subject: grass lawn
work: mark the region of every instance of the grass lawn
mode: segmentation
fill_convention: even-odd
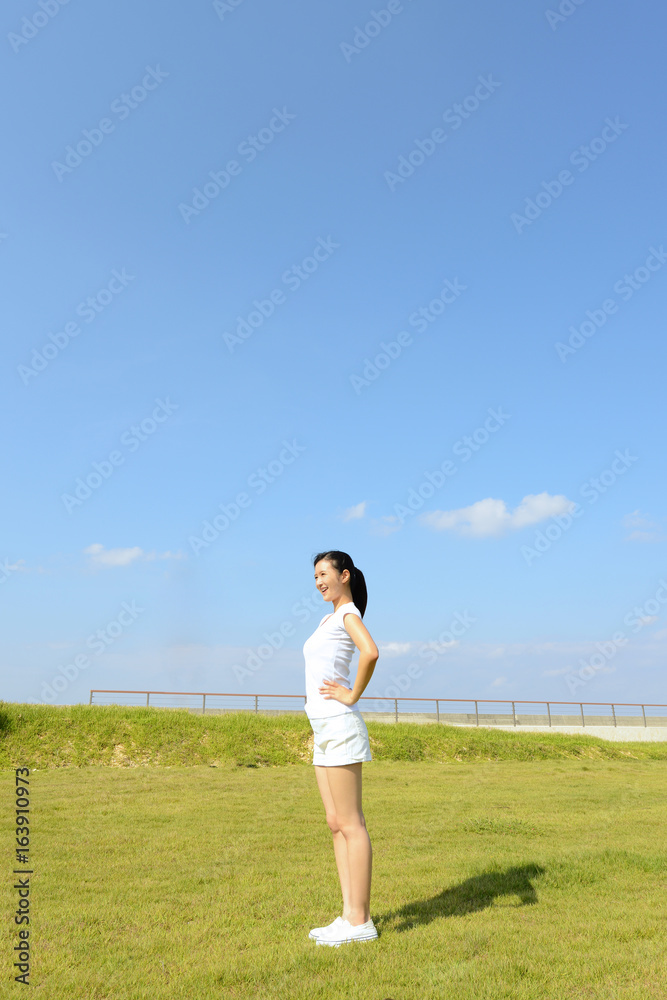
[[[43,1000],[141,1000],[145,998],[319,1000],[502,1000],[621,1000],[667,999],[667,759],[595,759],[595,755],[554,759],[447,761],[376,760],[364,766],[364,811],[374,850],[371,913],[381,935],[376,942],[321,948],[307,938],[309,928],[330,922],[340,911],[340,893],[330,836],[311,765],[240,766],[232,759],[218,764],[56,767],[33,761],[31,776],[31,986]],[[12,981],[15,893],[12,886],[14,776],[4,762],[2,774],[3,912],[4,995],[18,996],[22,986]]]

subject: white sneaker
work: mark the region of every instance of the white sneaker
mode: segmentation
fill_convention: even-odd
[[[343,920],[339,928],[327,929],[327,933],[316,938],[316,945],[326,945],[338,947],[342,944],[358,941],[365,941],[377,939],[378,936],[377,931],[372,919],[360,925],[352,926],[347,920]]]
[[[338,916],[333,922],[325,927],[320,927],[312,929],[309,933],[309,938],[315,939],[334,930],[337,931],[344,921],[342,917]]]

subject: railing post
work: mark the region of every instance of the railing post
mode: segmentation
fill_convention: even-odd
[[[613,722],[614,726],[617,726],[617,722],[615,714],[615,707],[613,703],[611,705],[613,717]]]
[[[146,692],[146,707],[149,707],[149,702],[150,692]]]
[[[476,721],[476,725],[479,726],[479,725],[478,703],[476,699],[475,702],[475,707]]]
[[[552,724],[550,710],[550,703],[548,702],[545,704],[547,705],[548,719],[548,723],[550,728]]]
[[[583,703],[580,703],[581,719],[582,723],[582,727],[585,727],[584,714],[583,707]]]
[[[254,696],[255,700],[255,713],[258,714],[258,695],[256,695]]]
[[[646,728],[647,723],[646,722],[645,709],[644,705],[640,706],[642,707],[643,717],[644,725]]]
[[[436,705],[437,723],[439,723],[439,702],[436,698]]]
[[[513,721],[513,725],[516,726],[515,701],[512,701],[512,707]]]
[[[394,699],[395,703],[395,723],[399,722],[398,721],[398,713],[397,702],[397,698]]]
[[[203,714],[205,714],[206,699],[206,695],[204,692],[203,696],[202,713]]]
[[[91,688],[90,692],[89,705],[92,705],[93,691]]]

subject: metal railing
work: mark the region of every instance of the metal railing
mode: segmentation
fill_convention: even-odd
[[[620,703],[553,701],[539,700],[480,699],[399,697],[385,698],[366,695],[361,697],[358,701],[392,702],[395,722],[399,719],[398,702],[415,702],[435,704],[436,721],[440,723],[441,713],[440,704],[461,704],[474,705],[475,725],[480,726],[480,705],[511,705],[511,714],[514,727],[518,726],[516,705],[537,705],[546,706],[549,728],[553,725],[552,706],[578,706],[582,727],[586,726],[584,707],[601,706],[610,708],[614,726],[618,726],[617,708],[640,708],[644,727],[648,726],[646,708],[667,708],[667,704],[655,703]],[[207,709],[206,698],[239,698],[254,699],[254,713],[260,712],[259,699],[289,698],[293,701],[306,701],[306,695],[220,693],[216,692],[182,692],[99,689],[91,689],[89,703],[93,704],[95,694],[145,696],[145,706],[150,707],[150,696],[190,697],[201,698],[201,710],[204,715]],[[667,725],[667,720],[661,717],[658,725]],[[154,701],[153,707],[179,707],[159,705]]]

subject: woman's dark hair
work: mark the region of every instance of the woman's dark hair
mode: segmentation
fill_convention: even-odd
[[[354,566],[353,560],[347,553],[336,550],[318,553],[312,562],[315,567],[320,560],[328,560],[340,574],[346,569],[350,571],[350,586],[353,602],[360,612],[363,619],[367,604],[367,589],[364,576],[360,569]]]

